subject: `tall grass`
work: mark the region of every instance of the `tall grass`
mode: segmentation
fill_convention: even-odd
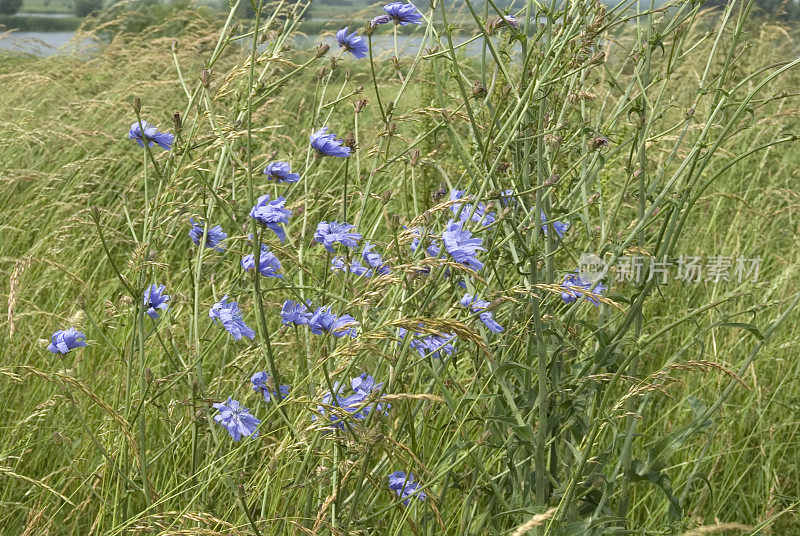
[[[320,36],[332,49],[310,47],[294,37],[307,6],[281,2],[259,5],[254,23],[220,20],[210,13],[180,10],[162,24],[133,29],[135,15],[103,21],[75,38],[112,37],[98,52],[38,59],[0,55],[3,210],[0,244],[8,313],[2,329],[0,471],[3,532],[10,534],[621,534],[794,533],[797,522],[797,305],[796,71],[791,30],[751,18],[752,4],[736,2],[716,12],[686,1],[664,8],[582,3],[527,4],[517,15],[519,30],[491,22],[502,14],[492,3],[426,6],[414,40],[395,39],[390,24],[374,30],[368,59],[341,55],[331,36]],[[368,278],[330,272],[331,255],[312,239],[319,221],[352,222],[392,266],[390,275]],[[374,376],[390,409],[331,432],[318,412],[326,390],[364,372]],[[498,216],[496,223],[468,225],[485,247],[477,274],[443,253],[432,257],[410,247],[416,226],[424,247],[437,241],[450,218],[474,216],[479,201]],[[351,341],[282,325],[279,313],[284,299],[313,302],[356,317],[360,335]],[[693,255],[762,258],[758,281],[675,281],[678,259]],[[604,284],[565,304],[560,284],[585,252],[601,256],[610,268]],[[259,437],[234,442],[215,421],[211,403],[239,399],[262,421]],[[284,195],[293,214],[283,244],[247,215],[258,197]],[[225,294],[239,302],[256,341],[234,341],[206,312]],[[283,264],[284,279],[263,278],[239,267],[240,256],[255,252],[250,232],[268,244]],[[421,357],[397,329],[458,336],[453,356]],[[126,134],[139,117],[177,134],[172,151],[138,147]],[[309,146],[309,134],[326,125],[356,148],[348,159],[321,158]],[[405,506],[388,487],[387,475],[397,470],[413,473],[428,497]],[[61,357],[44,350],[52,331],[79,326],[91,344]],[[188,235],[190,217],[228,232],[225,253],[194,245]],[[288,397],[266,402],[249,387],[251,374],[264,370],[292,388]],[[142,293],[150,283],[166,284],[171,309],[155,322],[143,314]],[[495,334],[459,302],[466,291],[486,300],[504,332]],[[260,171],[273,160],[287,160],[302,177],[297,184],[272,184]],[[643,281],[616,281],[621,264],[642,258]],[[471,38],[453,34],[452,22],[472,19]],[[666,284],[654,270],[664,258],[674,266]],[[448,201],[452,189],[464,190],[472,207]],[[563,239],[555,233],[554,220],[571,223]],[[346,22],[364,35],[363,19]]]

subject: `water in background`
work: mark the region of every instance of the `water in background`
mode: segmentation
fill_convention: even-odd
[[[4,34],[0,33],[0,49],[12,50],[34,55],[40,57],[45,57],[58,53],[67,53],[74,51],[74,47],[85,47],[93,43],[88,40],[80,44],[73,43],[68,47],[64,48],[75,34],[71,32],[19,32],[15,31]],[[309,50],[319,44],[324,43],[330,45],[333,52],[337,54],[339,50],[334,36],[330,35],[297,35],[292,40],[292,45],[299,50]],[[376,57],[393,56],[395,52],[394,36],[390,33],[376,33],[372,38],[373,53]],[[397,40],[398,51],[401,57],[415,54],[423,41],[423,35],[398,35]],[[470,40],[462,36],[453,38],[454,46],[460,51],[472,56],[480,54],[482,50],[482,38]],[[425,47],[430,47],[433,43],[427,43]],[[249,51],[249,44],[243,48]],[[266,48],[265,44],[262,49]]]
[[[74,36],[74,32],[18,32],[16,31],[5,34],[0,34],[0,49],[11,50],[31,54],[42,57],[48,56],[53,54],[69,43],[70,39]]]

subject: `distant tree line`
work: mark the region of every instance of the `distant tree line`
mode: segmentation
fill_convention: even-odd
[[[787,21],[800,20],[800,0],[756,0],[756,5],[763,15],[771,19]],[[73,14],[78,17],[85,17],[102,9],[104,4],[104,0],[73,0]],[[0,0],[0,15],[14,15],[23,7],[23,0]],[[337,5],[352,5],[369,4],[367,0],[317,0],[318,4]],[[253,17],[254,13],[249,0],[240,3],[239,16]],[[730,0],[705,0],[704,7],[722,7],[727,6]],[[512,0],[511,4],[518,4],[523,0]],[[497,5],[503,5],[502,1]]]
[[[760,13],[756,12],[755,15],[762,15],[770,19],[786,21],[791,20],[800,20],[800,0],[756,0],[755,5]],[[724,7],[728,5],[731,0],[705,0],[703,7]]]
[[[76,17],[85,17],[102,9],[104,4],[104,0],[73,0],[73,12]],[[0,0],[0,15],[13,15],[19,12],[23,5],[23,0]]]

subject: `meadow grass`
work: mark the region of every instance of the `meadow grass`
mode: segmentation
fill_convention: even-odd
[[[8,313],[2,321],[0,480],[2,534],[388,534],[796,534],[798,503],[797,275],[797,61],[787,61],[797,32],[753,17],[748,2],[714,12],[684,1],[663,9],[529,3],[517,16],[521,30],[486,22],[498,16],[493,4],[425,7],[418,49],[373,45],[371,57],[358,60],[333,48],[310,48],[293,38],[307,5],[265,4],[251,23],[182,7],[160,24],[145,24],[147,12],[119,9],[95,20],[75,38],[97,37],[104,46],[81,53],[40,58],[0,52],[0,155],[0,267]],[[312,240],[319,221],[350,221],[392,267],[386,276],[364,278],[330,271],[332,255]],[[483,242],[483,269],[474,272],[445,251],[433,256],[411,246],[415,226],[424,246],[437,245],[449,219],[478,214],[493,211],[497,222],[466,224]],[[279,312],[285,299],[305,301],[356,317],[358,338],[313,334],[304,326],[283,326]],[[359,421],[332,407],[324,394],[366,371],[383,384],[379,397],[392,408]],[[677,281],[677,264],[690,256],[762,259],[758,280]],[[262,421],[259,435],[236,442],[212,419],[228,396],[240,401]],[[284,196],[292,212],[285,243],[247,216],[258,196]],[[585,252],[597,254],[611,267],[604,292],[559,286]],[[235,341],[207,312],[225,294],[239,303],[256,339]],[[264,278],[240,268],[240,258],[255,251],[253,232],[280,258],[284,279]],[[458,335],[453,355],[420,355],[397,330]],[[326,125],[355,148],[350,158],[319,157],[309,146],[309,134]],[[127,137],[139,117],[177,135],[172,149],[142,148]],[[90,344],[62,356],[45,350],[52,332],[74,326],[85,333]],[[388,487],[390,472],[412,472],[427,496],[404,505]],[[225,253],[193,244],[189,218],[226,230]],[[143,292],[150,283],[166,284],[170,308],[155,320],[143,314]],[[459,301],[466,291],[486,300],[504,332],[493,333]],[[290,386],[290,396],[267,402],[249,384],[259,370]],[[260,171],[274,160],[288,160],[301,181],[276,185]],[[461,46],[449,22],[472,17],[476,47]],[[642,260],[643,281],[616,281],[625,262]],[[571,225],[562,238],[539,221],[541,212]],[[330,431],[325,415],[338,411],[346,426]],[[673,264],[665,284],[654,270],[664,258]],[[452,189],[465,190],[470,207],[450,202]],[[359,252],[337,246],[348,262]],[[363,18],[350,23],[364,36]],[[565,289],[579,298],[564,303]],[[387,24],[374,35],[393,34]]]

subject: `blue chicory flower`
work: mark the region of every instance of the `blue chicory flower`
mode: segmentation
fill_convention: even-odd
[[[519,28],[519,24],[517,18],[512,15],[504,15],[500,21],[506,25],[514,29],[518,29]]]
[[[338,338],[349,336],[356,339],[358,332],[354,324],[357,326],[357,322],[354,317],[346,314],[339,316],[332,313],[330,305],[327,307],[319,307],[309,320],[308,324],[311,329],[312,333],[317,334],[329,333]]]
[[[441,335],[424,335],[415,331],[411,340],[409,343],[409,347],[417,351],[421,357],[429,356],[436,359],[441,359],[443,351],[446,355],[451,355],[455,352],[455,348],[452,343],[456,340],[456,335],[445,333]],[[398,332],[401,339],[405,339],[408,332],[403,328],[399,328]]]
[[[205,247],[217,250],[217,251],[224,252],[224,246],[220,243],[229,237],[227,235],[222,229],[221,225],[215,225],[207,230]],[[191,228],[189,234],[194,243],[199,246],[204,233],[204,225],[196,222],[192,219],[190,219]]]
[[[384,275],[390,273],[390,266],[384,262],[380,254],[374,250],[374,246],[370,242],[366,242],[362,250],[362,257],[367,264],[373,269],[375,274]]]
[[[574,273],[565,274],[565,278],[561,285],[562,289],[561,298],[566,303],[571,303],[581,296],[585,296],[587,300],[594,304],[595,306],[599,306],[600,302],[592,295],[601,295],[608,288],[600,281],[594,289],[590,290],[594,283],[582,280],[578,274]]]
[[[346,263],[345,259],[340,256],[336,256],[331,261],[331,270],[338,273],[350,272],[359,277],[364,276],[368,278],[372,276],[372,271],[361,264],[360,260],[356,258],[352,259],[349,265]]]
[[[514,193],[513,189],[507,189],[502,191],[500,197],[500,204],[505,207],[507,207],[517,203],[516,195]]]
[[[411,250],[415,253],[421,242],[421,235],[425,230],[418,227],[416,227],[410,230],[414,237],[410,245]],[[429,244],[425,249],[425,252],[431,257],[438,257],[440,253],[440,246],[432,240]]]
[[[286,300],[283,305],[281,313],[282,321],[284,325],[294,324],[297,325],[308,325],[313,315],[308,311],[308,307],[312,307],[309,300],[305,304],[291,300]]]
[[[361,276],[369,278],[376,274],[383,275],[390,273],[390,269],[389,265],[383,262],[382,258],[378,252],[374,251],[374,247],[371,243],[367,242],[364,246],[361,254],[363,259],[369,266],[369,268],[365,267],[358,258],[353,258],[348,266],[345,259],[340,256],[334,257],[331,262],[333,272],[349,272]]]
[[[370,21],[369,26],[373,28],[379,25],[388,23],[392,20],[390,16],[386,14],[377,16]]]
[[[411,251],[416,252],[422,239],[421,235],[423,234],[425,230],[419,227],[415,227],[411,230],[411,234],[415,237],[411,242]],[[431,257],[438,257],[441,249],[433,238],[429,243],[427,247],[425,248],[425,252]]]
[[[289,224],[289,218],[292,214],[292,211],[284,208],[286,201],[283,195],[271,201],[269,194],[265,194],[258,198],[257,204],[252,208],[249,214],[254,219],[274,232],[282,243],[285,239],[285,232],[281,224]]]
[[[252,387],[254,391],[262,393],[265,401],[270,403],[272,397],[276,397],[274,382],[272,382],[269,374],[263,370],[253,375],[251,379]],[[289,395],[290,387],[287,385],[282,385],[278,387],[281,399],[285,398]]]
[[[496,220],[496,213],[487,211],[485,203],[479,202],[476,206],[471,203],[454,203],[449,207],[455,216],[457,214],[461,221],[466,221],[470,218],[472,222],[481,223],[485,226],[493,224]],[[456,201],[464,197],[465,192],[462,190],[452,190],[450,196],[450,201]]]
[[[52,334],[51,341],[47,348],[52,353],[65,355],[72,350],[81,347],[86,347],[87,345],[84,334],[74,328],[70,328],[66,330],[58,330]]]
[[[335,221],[331,222],[323,222],[318,224],[314,237],[315,241],[322,244],[329,252],[334,253],[333,244],[338,242],[352,248],[357,247],[359,241],[363,236],[356,232],[350,232],[355,226],[345,222],[339,223]]]
[[[413,3],[409,2],[393,2],[386,5],[383,9],[390,18],[396,25],[405,26],[409,24],[421,25],[423,18],[421,13]]]
[[[237,302],[227,302],[228,295],[225,295],[219,302],[215,303],[209,311],[209,317],[213,319],[215,323],[219,320],[227,331],[233,336],[235,340],[240,340],[243,336],[254,340],[255,336],[254,330],[247,326],[242,317],[242,313]]]
[[[155,144],[159,145],[163,150],[170,150],[174,140],[174,134],[159,132],[155,126],[151,125],[145,121],[141,121],[141,125],[138,121],[133,123],[129,131],[129,139],[135,140],[143,148],[145,140],[150,148]]]
[[[406,474],[404,471],[397,471],[389,475],[389,489],[393,490],[403,501],[404,506],[409,506],[411,498],[415,498],[424,501],[428,498],[420,485],[414,481],[414,477],[413,473]]]
[[[346,51],[350,52],[352,55],[358,59],[364,58],[368,54],[369,50],[367,43],[362,37],[358,36],[356,30],[349,34],[348,33],[348,27],[344,27],[336,33],[338,45]]]
[[[263,172],[266,174],[269,179],[273,179],[280,183],[297,183],[300,179],[299,174],[293,173],[291,171],[290,164],[283,161],[276,161],[278,162],[273,162],[267,165]]]
[[[570,225],[567,223],[559,221],[553,221],[548,223],[547,217],[544,211],[541,211],[540,215],[541,223],[542,223],[541,227],[546,237],[548,234],[548,228],[552,225],[556,232],[558,238],[562,238],[568,229]]]
[[[478,299],[469,294],[465,294],[460,302],[462,306],[467,307],[474,313],[478,313],[480,319],[492,332],[497,333],[504,331],[504,328],[501,326],[494,320],[492,312],[486,310],[491,303],[487,301]]]
[[[344,142],[336,137],[334,133],[328,133],[328,127],[323,127],[310,136],[311,146],[323,155],[337,157],[346,157],[350,156],[351,148],[343,145]]]
[[[486,251],[482,246],[482,239],[478,238],[474,238],[471,232],[464,228],[464,222],[459,221],[449,220],[445,232],[442,233],[442,240],[448,252],[456,261],[465,265],[477,271],[483,268],[484,264],[476,258],[477,251]]]
[[[330,422],[331,427],[340,429],[344,427],[342,420],[345,412],[354,420],[365,420],[373,411],[386,416],[392,405],[379,402],[373,402],[369,399],[379,398],[383,383],[376,383],[373,377],[364,372],[360,376],[351,379],[351,388],[352,392],[344,396],[344,388],[337,383],[334,387],[334,395],[329,391],[324,394],[321,401],[322,405],[318,405],[317,412]]]
[[[151,284],[144,293],[143,302],[144,300],[145,313],[155,320],[159,315],[156,309],[168,310],[169,306],[167,302],[170,300],[170,296],[163,293],[165,289],[165,285],[158,286],[155,284]]]
[[[240,405],[239,402],[229,397],[225,403],[216,403],[212,406],[219,411],[220,415],[215,415],[214,420],[225,428],[234,441],[238,441],[244,436],[258,437],[258,427],[262,422],[252,415],[247,408]]]
[[[265,244],[262,244],[259,260],[259,271],[264,277],[282,278],[285,276],[279,272],[282,266],[278,258],[269,249]],[[248,254],[243,257],[241,261],[241,266],[247,271],[255,269],[255,259],[253,254]]]

